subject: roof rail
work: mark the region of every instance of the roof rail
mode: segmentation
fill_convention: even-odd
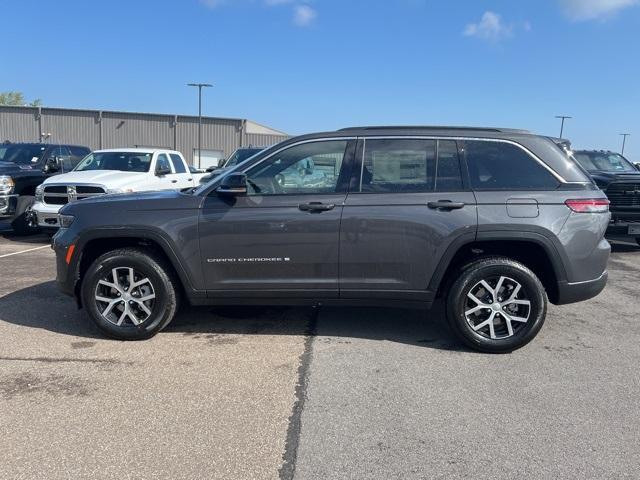
[[[337,131],[364,131],[387,130],[442,130],[465,131],[492,132],[495,133],[531,133],[527,130],[521,129],[499,128],[466,127],[463,126],[365,126],[361,127],[351,127],[343,128]]]

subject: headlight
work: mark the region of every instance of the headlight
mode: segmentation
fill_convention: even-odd
[[[38,186],[35,191],[35,202],[43,202],[43,199],[44,185],[42,184]]]
[[[9,176],[2,175],[1,177],[0,175],[0,194],[11,194],[14,188],[15,184],[12,178]]]
[[[75,218],[73,215],[67,215],[59,214],[58,216],[59,220],[59,224],[61,228],[69,228],[73,222]]]

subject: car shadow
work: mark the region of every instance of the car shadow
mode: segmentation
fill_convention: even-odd
[[[253,307],[184,307],[165,331],[189,336],[256,335],[309,335],[325,337],[346,342],[353,338],[399,343],[442,350],[467,351],[453,336],[443,320],[442,306],[437,305],[431,311],[388,308],[358,307]],[[103,334],[94,326],[84,310],[77,310],[74,300],[59,293],[54,281],[50,281],[12,292],[0,298],[0,321],[31,328],[44,329],[58,334],[95,339],[104,338]]]
[[[2,221],[4,222],[0,222],[0,237],[1,237],[9,241],[22,243],[27,244],[41,244],[43,245],[51,243],[51,236],[44,233],[37,234],[24,236],[18,235],[14,232],[11,226],[7,221]]]

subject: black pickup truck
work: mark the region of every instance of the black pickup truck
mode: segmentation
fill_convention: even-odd
[[[14,232],[20,235],[24,235],[37,232],[37,225],[29,221],[29,210],[34,201],[36,187],[50,176],[69,171],[75,167],[79,161],[91,151],[88,147],[63,144],[24,143],[1,143],[0,148],[0,219],[10,219]]]
[[[599,151],[579,150],[572,153],[581,166],[587,170],[595,182],[606,194],[610,202],[611,220],[606,233],[610,236],[621,236],[633,238],[640,246],[640,172],[637,167],[620,154],[609,151]]]

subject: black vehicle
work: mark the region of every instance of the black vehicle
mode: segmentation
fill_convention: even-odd
[[[603,236],[609,222],[608,201],[582,168],[549,139],[519,130],[440,127],[368,127],[295,137],[261,152],[199,188],[181,192],[154,192],[93,197],[65,205],[60,212],[61,228],[52,240],[57,260],[57,280],[63,292],[73,296],[105,334],[125,340],[152,337],[173,319],[180,299],[192,305],[321,305],[342,304],[428,307],[442,296],[451,328],[470,347],[491,353],[515,350],[533,339],[544,323],[548,300],[559,305],[595,297],[605,287],[610,246]]]
[[[239,148],[231,155],[219,165],[214,167],[209,167],[206,171],[210,174],[203,177],[200,181],[201,184],[206,183],[216,176],[226,171],[262,151],[265,147],[249,147],[245,148]]]
[[[24,235],[38,231],[37,224],[29,219],[29,211],[34,202],[35,188],[50,176],[66,172],[72,170],[82,158],[92,151],[88,148],[83,146],[54,144],[32,143],[2,143],[0,147],[0,219],[10,219],[14,231],[18,234]]]
[[[610,208],[612,218],[607,230],[607,235],[628,237],[633,238],[640,246],[640,172],[637,167],[620,154],[609,151],[594,151],[580,150],[572,153],[581,166],[587,170],[595,182],[606,194],[611,203]]]

